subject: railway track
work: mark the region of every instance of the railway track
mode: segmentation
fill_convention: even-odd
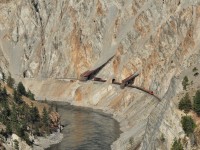
[[[162,100],[157,96],[155,94],[151,93],[147,90],[138,86],[132,85],[127,85],[126,87],[130,88],[134,88],[144,92],[148,94],[153,96],[160,101]],[[86,81],[81,81],[80,79],[72,77],[68,78],[55,78],[53,79],[60,80],[66,80],[79,81],[84,82]],[[107,82],[107,80],[103,80],[100,78],[94,78],[93,80],[89,80],[93,82],[98,82],[103,83]],[[115,82],[113,82],[110,84],[119,85],[120,87],[121,83],[119,82],[113,81]]]

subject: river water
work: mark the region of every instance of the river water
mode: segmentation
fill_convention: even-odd
[[[46,150],[109,150],[111,149],[111,145],[119,136],[121,132],[119,128],[119,123],[110,116],[100,111],[87,108],[72,106],[67,103],[61,102],[55,102],[58,106],[58,111],[61,116],[61,121],[64,126],[64,128],[62,132],[64,136],[61,142],[57,144],[53,145],[49,148]]]

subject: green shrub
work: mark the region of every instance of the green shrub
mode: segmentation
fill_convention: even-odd
[[[16,139],[12,142],[14,142],[14,148],[15,150],[19,150],[19,143]]]
[[[195,77],[199,75],[199,73],[197,72],[195,73],[194,74]]]
[[[184,150],[182,144],[181,145],[181,140],[179,138],[178,140],[175,138],[171,148],[171,150]]]
[[[195,66],[193,69],[193,72],[199,71],[198,70]]]
[[[165,142],[165,138],[163,133],[162,132],[160,139],[162,142]]]

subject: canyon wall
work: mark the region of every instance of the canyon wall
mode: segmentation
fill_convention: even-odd
[[[179,137],[183,135],[178,116],[172,99],[182,90],[181,81],[181,76],[184,71],[200,62],[200,31],[200,0],[123,0],[115,0],[111,1],[103,0],[67,0],[55,0],[51,1],[47,0],[5,0],[0,2],[0,71],[5,72],[7,76],[10,71],[12,76],[19,79],[25,77],[30,79],[23,79],[24,84],[36,93],[38,99],[64,100],[76,105],[79,105],[102,109],[107,112],[114,114],[114,117],[120,121],[123,133],[118,140],[112,146],[112,148],[121,150],[138,148],[145,149],[169,149],[174,137]],[[99,66],[105,62],[113,55],[115,55],[113,59],[99,72],[98,76],[110,80],[114,77],[119,81],[138,70],[140,73],[134,84],[151,90],[163,100],[160,102],[152,96],[144,93],[135,89],[127,89],[121,90],[118,86],[112,85],[109,82],[101,84],[90,82],[85,83],[56,80],[54,78],[63,78],[78,77],[82,72]],[[160,140],[161,134],[164,134],[166,140],[163,144]]]

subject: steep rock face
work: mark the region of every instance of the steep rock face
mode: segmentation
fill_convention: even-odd
[[[170,101],[180,90],[180,78],[181,72],[199,62],[200,40],[199,36],[200,16],[200,0],[133,0],[122,0],[118,1],[94,0],[77,1],[57,0],[52,1],[42,0],[23,0],[11,1],[1,1],[0,4],[0,67],[5,72],[10,71],[13,76],[40,77],[46,78],[49,77],[77,77],[84,71],[97,67],[106,61],[113,55],[116,55],[112,60],[97,76],[109,79],[114,76],[117,80],[121,80],[137,70],[142,74],[136,79],[136,84],[152,90],[160,97],[164,100],[158,104],[157,100],[136,91],[128,90],[122,91],[108,84],[100,85],[89,83],[85,84],[81,83],[63,83],[60,81],[56,81],[56,85],[62,91],[52,92],[56,94],[49,98],[57,98],[70,101],[71,103],[94,107],[94,104],[100,108],[109,110],[114,113],[122,125],[124,133],[118,141],[114,145],[114,149],[124,149],[140,147],[143,149],[149,148],[154,149],[160,135],[158,131],[160,126],[160,130],[164,130],[168,121],[166,111],[171,110],[169,116],[172,116],[174,106]],[[48,98],[49,92],[46,92],[47,89],[57,91],[50,84],[36,81],[31,81],[34,83],[26,83],[29,88],[34,87],[33,90],[40,96]],[[173,138],[182,132],[177,124],[168,133],[169,140],[165,147],[169,147]],[[178,134],[172,136],[173,132]],[[175,121],[177,118],[170,118]],[[130,142],[131,137],[135,138]],[[142,127],[137,130],[140,125]]]

